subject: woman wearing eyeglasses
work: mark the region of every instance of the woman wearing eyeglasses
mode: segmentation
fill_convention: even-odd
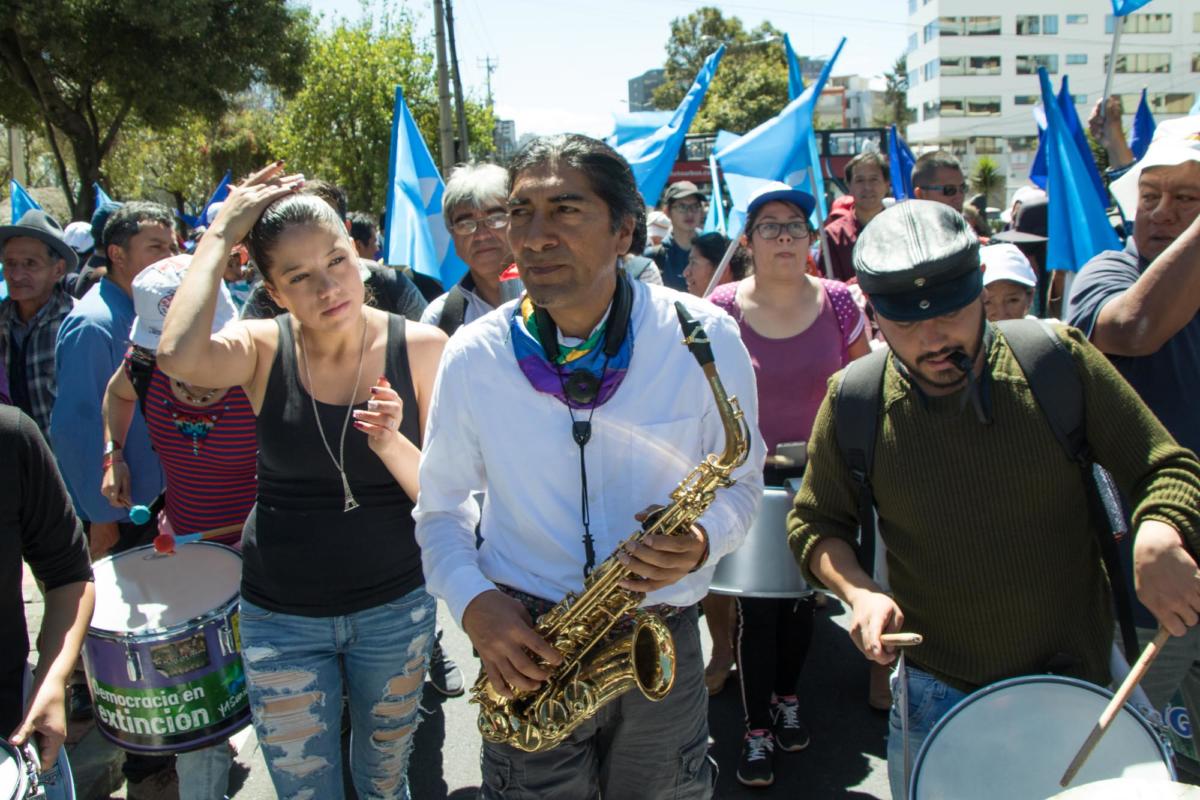
[[[742,242],[753,262],[753,274],[740,281],[718,287],[709,298],[736,318],[756,373],[760,410],[759,427],[768,451],[765,484],[774,487],[803,472],[803,443],[807,441],[829,377],[852,360],[869,352],[864,318],[844,284],[808,275],[809,250],[815,233],[808,220],[815,203],[813,197],[779,182],[764,187],[750,200]],[[812,636],[814,603],[810,596],[785,600],[739,597],[735,643],[747,728],[737,772],[738,781],[751,787],[772,784],[774,750],[799,751],[809,744],[809,731],[800,719],[796,689]]]

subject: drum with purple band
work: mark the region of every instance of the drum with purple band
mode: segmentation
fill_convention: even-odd
[[[38,772],[38,755],[30,744],[20,748],[5,740],[0,738],[0,800],[31,800],[45,796],[40,786]]]
[[[158,555],[152,547],[141,547],[95,563],[96,610],[82,651],[100,733],[125,750],[150,754],[180,753],[205,747],[223,740],[247,724],[250,716],[240,649],[237,612],[241,565],[239,553],[225,546],[205,541],[180,545],[173,555]]]

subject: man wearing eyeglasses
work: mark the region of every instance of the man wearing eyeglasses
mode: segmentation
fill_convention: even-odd
[[[501,280],[501,275],[514,263],[507,239],[509,217],[505,204],[508,192],[508,178],[505,170],[496,164],[470,164],[457,167],[450,175],[443,197],[443,215],[458,255],[467,263],[469,271],[458,284],[430,303],[421,318],[422,322],[438,326],[450,335],[461,325],[474,321],[520,292],[520,279]]]
[[[679,181],[668,186],[663,194],[664,210],[671,222],[671,231],[659,245],[647,248],[644,255],[654,260],[662,275],[664,285],[680,291],[687,292],[687,284],[682,274],[688,263],[692,241],[704,219],[706,212],[705,196],[693,182]]]
[[[968,188],[960,162],[950,153],[939,150],[921,155],[914,164],[912,177],[914,197],[945,204],[962,214]]]

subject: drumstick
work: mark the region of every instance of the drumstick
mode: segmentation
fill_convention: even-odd
[[[1098,721],[1077,753],[1060,780],[1060,786],[1067,787],[1079,772],[1129,697],[1165,644],[1171,634],[1164,628],[1160,628],[1154,639],[1143,651],[1127,676],[1101,714]]]
[[[916,633],[885,633],[880,636],[880,643],[886,646],[900,647],[920,645],[923,641],[923,635]]]

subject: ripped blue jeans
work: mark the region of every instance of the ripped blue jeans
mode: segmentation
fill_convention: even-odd
[[[254,726],[276,791],[281,800],[339,800],[344,797],[340,741],[343,687],[347,690],[351,723],[350,770],[356,792],[362,800],[408,799],[407,767],[426,667],[434,639],[435,601],[422,587],[396,600],[364,611],[336,617],[306,617],[269,611],[242,599],[240,615],[242,650]]]

